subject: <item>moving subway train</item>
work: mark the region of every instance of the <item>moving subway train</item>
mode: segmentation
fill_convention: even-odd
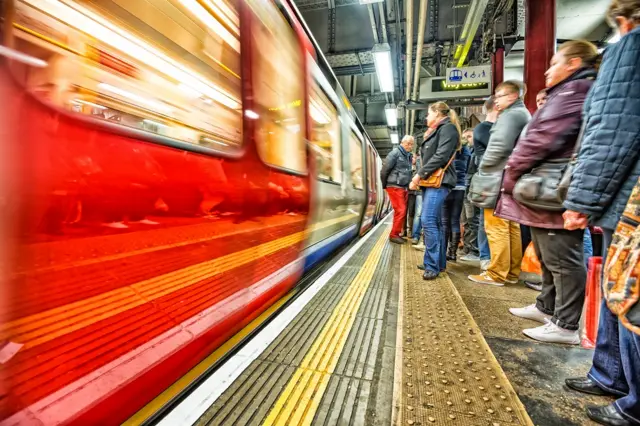
[[[117,424],[127,419],[294,287],[303,273],[346,242],[368,231],[390,208],[379,178],[380,158],[291,2],[278,0],[3,0],[2,43],[0,50],[0,96],[2,100],[0,172],[2,294],[0,298],[0,425]]]

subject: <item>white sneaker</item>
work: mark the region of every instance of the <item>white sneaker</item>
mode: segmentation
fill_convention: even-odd
[[[481,269],[484,271],[486,271],[488,268],[490,264],[490,260],[481,260],[480,263]]]
[[[530,305],[525,307],[519,308],[509,308],[509,312],[515,316],[536,321],[538,322],[545,323],[551,319],[550,315],[545,314],[538,309],[534,303]]]
[[[478,261],[480,260],[478,256],[471,254],[466,254],[460,258],[461,261],[474,262]]]
[[[527,329],[523,330],[523,334],[535,340],[544,342],[576,345],[580,343],[580,339],[578,330],[568,330],[558,326],[549,320],[548,319],[546,324],[535,328]]]
[[[107,227],[115,229],[128,229],[129,227],[125,224],[122,222],[113,222],[109,223],[102,224],[104,225],[102,226]]]
[[[426,248],[426,247],[423,242],[421,242],[415,245],[412,245],[413,248],[420,251],[424,251]]]
[[[513,285],[518,283],[520,281],[517,279],[511,279],[513,280],[506,279],[505,282],[506,284],[510,284]]]

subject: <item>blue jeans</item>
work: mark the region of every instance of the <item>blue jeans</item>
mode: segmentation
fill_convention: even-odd
[[[481,212],[479,216],[478,236],[477,238],[479,253],[480,260],[490,260],[491,258],[490,250],[488,240],[485,229],[484,224],[484,210],[481,209]]]
[[[584,234],[583,246],[584,248],[584,259],[588,270],[588,264],[589,260],[593,255],[593,245],[591,235],[589,229],[590,228],[586,228]]]
[[[415,202],[415,210],[413,222],[412,238],[416,240],[420,238],[421,224],[421,216],[423,199],[422,194],[417,194]]]
[[[446,269],[446,250],[447,244],[445,236],[445,229],[442,223],[442,207],[451,189],[444,187],[439,188],[425,188],[423,191],[423,205],[421,219],[426,249],[425,248],[424,263],[425,269],[436,274]]]
[[[618,412],[629,421],[640,423],[640,337],[619,324],[617,317],[608,308],[604,298],[601,305],[600,317],[596,345],[591,369],[588,374],[589,378],[597,383],[599,387],[620,397],[613,403]],[[605,263],[607,250],[611,240],[613,231],[603,228],[603,264]]]

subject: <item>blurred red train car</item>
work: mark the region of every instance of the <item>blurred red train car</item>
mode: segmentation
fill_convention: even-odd
[[[381,161],[291,3],[262,0],[4,0],[0,57],[0,98],[3,104],[0,132],[1,279],[0,318],[0,425],[120,424],[293,288],[301,274],[345,242],[368,230],[390,208],[378,178]]]

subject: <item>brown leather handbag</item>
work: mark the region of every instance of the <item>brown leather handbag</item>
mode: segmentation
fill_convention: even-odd
[[[446,170],[447,170],[455,158],[458,151],[456,151],[451,158],[447,164],[444,168],[440,168],[435,171],[427,178],[419,181],[419,186],[426,188],[440,188],[445,175]]]

